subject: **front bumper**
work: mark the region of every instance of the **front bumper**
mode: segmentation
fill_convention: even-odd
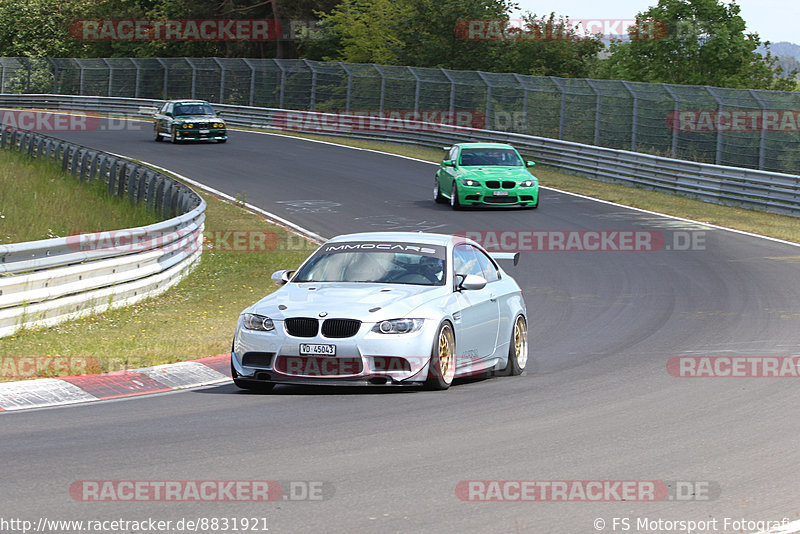
[[[537,206],[539,191],[538,185],[526,187],[518,186],[509,188],[497,187],[488,187],[485,185],[474,186],[460,185],[458,187],[459,203],[463,206]]]
[[[176,138],[183,140],[227,140],[227,133],[226,129],[198,129],[176,129]]]
[[[231,355],[232,365],[241,380],[246,381],[318,385],[421,385],[427,378],[433,340],[438,329],[438,321],[427,320],[419,331],[409,334],[379,334],[370,331],[374,323],[363,323],[356,335],[348,338],[327,338],[321,335],[305,338],[289,336],[284,330],[282,321],[275,321],[275,330],[268,332],[249,330],[239,325]],[[335,345],[336,354],[332,356],[313,356],[300,354],[300,344]]]

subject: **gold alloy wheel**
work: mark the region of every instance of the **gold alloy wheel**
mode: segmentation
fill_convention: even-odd
[[[455,373],[453,339],[453,333],[449,324],[442,327],[439,336],[438,345],[439,365],[442,378],[446,383],[450,383],[453,379]]]
[[[517,362],[520,369],[524,369],[527,362],[528,353],[527,330],[525,321],[522,317],[518,317],[515,323],[514,330],[514,345],[517,358]]]

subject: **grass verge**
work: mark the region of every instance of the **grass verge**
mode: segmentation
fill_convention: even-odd
[[[156,214],[130,204],[127,200],[107,196],[106,185],[98,181],[81,184],[72,176],[61,171],[60,167],[49,161],[36,160],[24,155],[0,149],[0,244],[14,243],[66,236],[70,234],[135,227],[152,224],[159,220]]]
[[[162,295],[145,300],[140,303],[82,319],[63,323],[53,327],[24,330],[10,337],[0,339],[0,358],[10,358],[4,369],[0,364],[0,380],[17,380],[30,377],[10,376],[14,358],[36,357],[92,359],[99,362],[100,371],[105,372],[182,361],[229,352],[238,314],[246,307],[276,288],[270,281],[270,274],[277,269],[295,267],[317,246],[266,221],[262,217],[203,193],[208,204],[205,233],[206,241],[201,262],[183,281]],[[244,236],[241,248],[234,245],[236,235]],[[248,236],[258,236],[253,241]]]

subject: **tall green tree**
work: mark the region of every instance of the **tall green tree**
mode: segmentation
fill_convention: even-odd
[[[610,56],[599,73],[603,77],[636,81],[702,85],[737,88],[785,89],[786,80],[779,78],[774,67],[775,58],[762,56],[755,51],[761,43],[757,33],[746,33],[746,24],[736,3],[725,4],[715,0],[659,0],[657,5],[637,15],[637,25],[628,33],[633,36],[629,42],[615,41],[610,48]]]
[[[594,72],[598,54],[604,46],[599,37],[583,35],[576,30],[575,24],[565,17],[557,17],[553,12],[547,18],[539,17],[529,12],[524,18],[524,25],[516,34],[516,39],[509,42],[507,48],[502,56],[504,60],[504,70],[516,73],[543,76],[572,77],[589,77]]]

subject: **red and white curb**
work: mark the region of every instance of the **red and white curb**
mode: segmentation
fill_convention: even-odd
[[[4,383],[0,383],[0,411],[10,411],[57,406],[142,395],[223,383],[230,381],[230,354],[216,356],[189,361],[124,371],[101,374],[38,379]]]

